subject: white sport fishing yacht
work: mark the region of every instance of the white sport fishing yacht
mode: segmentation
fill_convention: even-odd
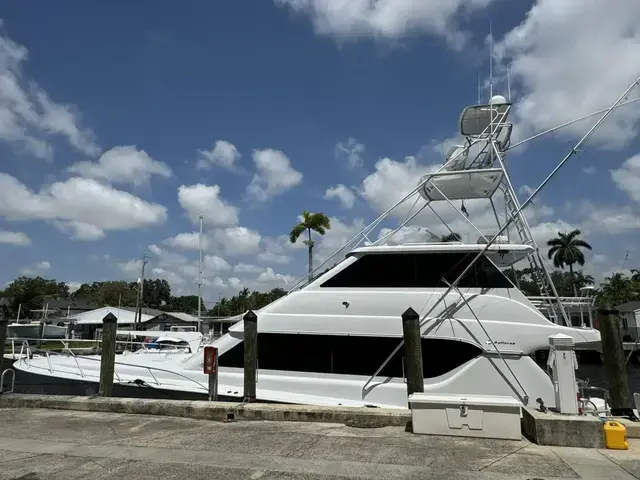
[[[258,317],[258,363],[257,400],[264,401],[324,405],[407,407],[407,389],[404,376],[401,314],[410,307],[420,314],[425,392],[511,396],[530,406],[540,397],[551,408],[555,403],[551,377],[534,361],[535,351],[549,349],[549,336],[560,333],[571,336],[578,348],[593,348],[599,344],[600,332],[590,327],[573,327],[542,260],[522,210],[530,200],[520,205],[505,165],[512,127],[507,121],[512,104],[497,94],[488,104],[466,107],[460,118],[460,132],[466,142],[449,150],[442,168],[420,179],[416,188],[352,239],[316,270],[322,271],[338,259],[337,265],[314,278],[313,273],[285,296],[260,310]],[[127,356],[116,361],[115,393],[136,396],[130,389],[142,386],[173,398],[207,398],[208,379],[203,373],[203,356],[201,351],[192,354]],[[480,237],[476,243],[446,242],[395,244],[392,237],[426,209],[433,210],[435,202],[448,202]],[[68,355],[18,360],[14,365],[19,379],[18,384],[44,385],[54,382],[83,384],[97,390],[100,360]],[[243,322],[239,322],[213,344],[219,348],[219,398],[241,400],[243,396]],[[495,214],[496,230],[490,235],[483,234],[453,202],[472,200],[489,202]],[[502,273],[522,261],[532,268],[542,296],[533,303]],[[382,230],[383,223],[399,206],[414,203],[398,227]],[[504,210],[504,217],[498,214],[497,201]]]

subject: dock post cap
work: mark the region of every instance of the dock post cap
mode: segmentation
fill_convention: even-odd
[[[243,316],[243,320],[256,321],[257,321],[257,316],[253,310],[248,310],[248,312]]]
[[[403,320],[408,320],[419,319],[419,314],[411,307],[410,307],[404,312],[403,312],[401,316]]]
[[[109,312],[103,319],[103,323],[115,323],[117,322],[117,318],[113,313]]]

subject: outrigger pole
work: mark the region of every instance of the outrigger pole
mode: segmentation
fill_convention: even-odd
[[[506,152],[540,137],[571,125],[596,115],[601,114],[606,112],[611,108],[609,107],[572,120],[543,131],[521,141],[507,147],[503,152]],[[621,107],[635,102],[640,101],[640,97],[634,99],[623,102],[619,104],[615,107],[616,109]]]

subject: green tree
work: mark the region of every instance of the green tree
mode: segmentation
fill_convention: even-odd
[[[69,287],[63,282],[58,282],[54,279],[45,279],[39,276],[34,278],[22,276],[15,279],[4,291],[2,295],[8,299],[7,314],[14,317],[18,314],[18,309],[20,309],[20,317],[22,318],[30,316],[32,310],[37,310],[42,308],[47,299],[60,298],[65,298],[69,296]]]
[[[308,248],[308,269],[310,279],[313,268],[313,254],[314,240],[312,239],[311,232],[313,231],[323,236],[331,227],[329,218],[324,213],[310,213],[305,210],[302,217],[302,221],[299,223],[291,230],[289,238],[291,243],[296,243],[299,237],[305,232],[307,232],[307,239],[303,242]]]
[[[504,271],[505,276],[507,276],[514,285],[518,286],[521,291],[527,296],[540,296],[541,294],[537,284],[534,280],[531,268],[526,268],[521,270],[511,269]]]
[[[197,314],[198,306],[198,295],[188,295],[184,296],[170,297],[166,304],[162,306],[162,310],[169,312],[181,312],[191,314]]]
[[[268,292],[262,292],[254,291],[250,292],[245,288],[236,295],[228,299],[226,297],[222,298],[208,311],[208,315],[213,316],[219,316],[223,317],[241,314],[250,309],[256,310],[264,307],[281,297],[286,295],[286,291],[281,288],[275,288]]]
[[[620,271],[610,276],[605,278],[597,292],[597,303],[600,305],[607,304],[614,306],[630,301],[637,300],[640,298],[640,281],[633,281],[633,277],[629,277]]]
[[[89,303],[97,307],[110,306],[136,306],[137,292],[137,285],[135,282],[117,281],[102,281],[83,284],[73,295],[74,298],[80,298],[84,299]]]
[[[144,279],[143,298],[143,303],[145,307],[158,309],[164,304],[168,303],[171,297],[171,288],[166,279],[156,279],[154,280]]]
[[[594,281],[593,277],[584,274],[581,270],[573,273],[558,271],[557,270],[550,273],[551,279],[560,297],[561,296],[574,296],[574,287],[581,288],[588,285],[593,285]],[[521,270],[511,269],[504,271],[505,275],[527,296],[541,296],[540,290],[532,275],[533,270],[529,267]]]
[[[572,273],[559,271],[556,270],[550,273],[552,281],[555,286],[559,296],[564,297],[577,296],[577,290],[588,285],[593,285],[594,281],[593,277],[589,275],[585,275],[581,270]]]
[[[453,232],[450,233],[442,236],[440,239],[443,242],[458,242],[462,241],[462,237],[460,234]]]

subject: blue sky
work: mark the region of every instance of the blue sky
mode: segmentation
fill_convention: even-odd
[[[167,278],[177,293],[194,292],[197,215],[205,215],[205,299],[211,302],[244,286],[262,289],[289,285],[306,270],[304,247],[288,245],[285,236],[304,208],[332,216],[334,228],[317,246],[321,259],[414,185],[432,165],[442,163],[442,150],[454,140],[461,108],[476,102],[478,74],[486,83],[489,69],[487,40],[490,21],[494,38],[495,91],[506,95],[505,67],[509,66],[517,138],[608,106],[640,73],[640,7],[632,0],[620,0],[587,8],[578,0],[530,1],[478,0],[370,2],[366,0],[239,0],[231,2],[71,1],[36,6],[13,1],[3,9],[0,56],[0,282],[6,283],[22,272],[73,282],[136,277],[141,255],[149,254],[148,275]],[[639,228],[640,176],[639,103],[623,107],[549,185],[528,212],[536,239],[544,240],[557,231],[580,227],[594,247],[586,268],[599,279],[612,270],[640,267]],[[596,119],[536,141],[508,157],[513,183],[523,193],[537,185]],[[470,206],[471,219],[485,229],[492,227],[485,203]],[[434,218],[420,216],[405,233],[409,240],[419,225],[439,230]],[[442,214],[466,236],[468,227],[452,210]],[[482,101],[488,100],[488,88],[481,89]]]

